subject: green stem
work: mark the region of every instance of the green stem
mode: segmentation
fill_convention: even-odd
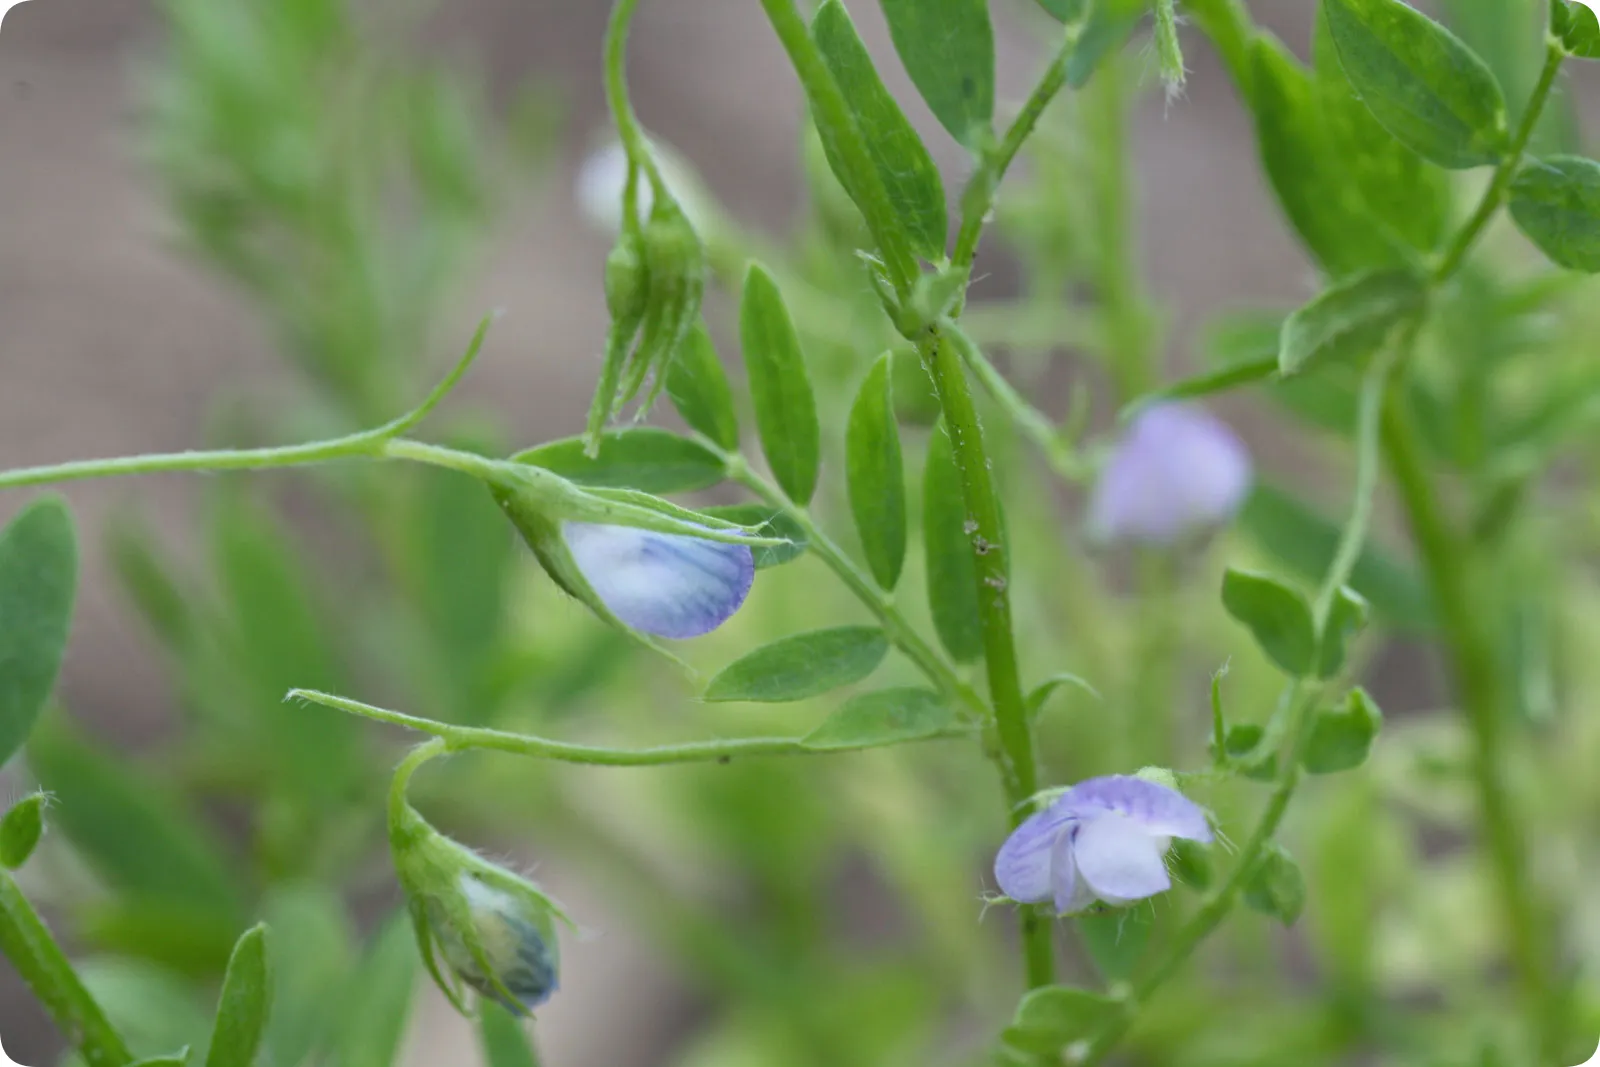
[[[1123,1008],[1092,1040],[1086,1053],[1077,1062],[1086,1066],[1099,1063],[1116,1047],[1133,1023],[1138,1011],[1184,964],[1232,910],[1280,827],[1301,778],[1301,759],[1322,689],[1309,678],[1292,682],[1287,697],[1286,741],[1279,755],[1279,767],[1271,795],[1227,879],[1177,932],[1162,955],[1123,998]],[[1414,341],[1416,329],[1408,326],[1373,364],[1364,379],[1358,409],[1357,438],[1358,459],[1352,509],[1331,562],[1313,601],[1314,620],[1319,635],[1323,632],[1339,589],[1346,584],[1368,536],[1381,464],[1380,430],[1394,367]]]
[[[1463,265],[1471,249],[1501,207],[1528,143],[1540,118],[1566,53],[1558,41],[1552,39],[1547,42],[1545,61],[1539,78],[1505,156],[1497,167],[1489,186],[1470,219],[1452,242],[1434,270],[1433,278],[1434,284],[1441,284],[1453,276]]]
[[[889,742],[871,740],[826,747],[810,747],[803,738],[760,738],[707,741],[633,749],[623,749],[564,742],[487,728],[464,727],[404,714],[335,695],[312,690],[294,689],[284,699],[306,701],[376,721],[404,727],[436,737],[442,744],[427,744],[415,750],[401,766],[390,802],[404,804],[404,780],[423,762],[446,751],[491,750],[540,759],[597,766],[636,767],[709,762],[725,762],[737,758],[826,754],[880,748],[917,741],[971,736],[973,729],[966,725],[949,727],[928,735]]]
[[[712,442],[702,439],[701,444],[719,452],[732,480],[748,488],[766,503],[779,510],[805,534],[808,550],[824,563],[880,622],[891,642],[968,715],[982,720],[988,716],[987,706],[977,692],[963,680],[953,664],[925,640],[900,612],[892,600],[812,519],[807,509],[794,503],[776,485],[753,472],[740,454],[721,452]]]
[[[72,1044],[77,1046],[87,1067],[124,1067],[135,1060],[132,1054],[78,978],[65,954],[9,873],[0,870],[0,949]]]
[[[972,547],[988,682],[998,746],[996,756],[1014,827],[1030,815],[1029,802],[1038,788],[1032,736],[1017,662],[1009,587],[1010,577],[999,502],[979,421],[958,346],[936,325],[919,342],[919,351],[936,389],[963,489],[967,529]],[[1053,982],[1054,966],[1051,930],[1039,908],[1023,907],[1021,919],[1028,987],[1037,988]]]
[[[636,168],[643,168],[650,181],[655,197],[670,195],[660,174],[640,123],[633,109],[626,81],[626,48],[628,32],[639,0],[616,0],[607,26],[604,48],[604,69],[606,98],[613,115],[613,120],[629,160],[628,191],[624,197],[630,219],[635,201]]]
[[[1011,420],[1038,449],[1054,472],[1066,482],[1075,483],[1083,481],[1089,472],[1089,464],[1083,459],[1050,418],[1026,401],[983,354],[979,344],[967,332],[968,323],[964,317],[958,329],[953,323],[946,326],[947,337],[960,348],[962,357],[974,375]]]

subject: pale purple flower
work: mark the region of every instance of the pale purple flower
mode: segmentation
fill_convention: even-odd
[[[1118,775],[1089,779],[1071,788],[1044,810],[1028,818],[1011,834],[996,856],[994,872],[1002,893],[1021,904],[1052,901],[1059,915],[1079,912],[1097,900],[1117,907],[1164,892],[1172,886],[1164,858],[1173,837],[1208,843],[1213,836],[1204,811],[1176,790],[1139,777]]]
[[[1198,406],[1169,403],[1149,407],[1136,415],[1113,449],[1091,494],[1087,529],[1095,540],[1169,546],[1192,532],[1221,524],[1231,519],[1246,497],[1252,481],[1252,464],[1245,446],[1228,426]]]
[[[625,526],[570,522],[562,523],[562,533],[573,562],[597,598],[623,624],[646,634],[673,639],[697,637],[716,629],[740,608],[752,588],[755,568],[751,547]]]

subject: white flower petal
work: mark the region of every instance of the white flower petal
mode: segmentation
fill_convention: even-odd
[[[1067,826],[1058,836],[1052,849],[1051,868],[1054,907],[1058,915],[1072,914],[1085,909],[1095,898],[1095,894],[1084,879],[1078,876],[1074,854],[1074,841],[1076,826]]]
[[[574,561],[599,599],[623,623],[644,633],[667,638],[689,638],[706,634],[726,621],[743,604],[753,583],[754,563],[750,547],[620,526],[565,522],[561,530]]]
[[[1164,838],[1150,834],[1141,823],[1129,817],[1112,812],[1087,821],[1079,828],[1074,841],[1074,856],[1079,874],[1098,898],[1110,904],[1123,904],[1164,892],[1172,886],[1164,862]]]

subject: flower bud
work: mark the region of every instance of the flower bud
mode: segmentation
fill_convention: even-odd
[[[396,872],[407,898],[421,954],[436,983],[459,1010],[467,1011],[462,986],[522,1017],[544,1002],[557,989],[559,964],[556,921],[569,922],[558,906],[532,883],[486,860],[437,832],[401,799],[391,813],[391,844]]]
[[[644,320],[622,390],[621,403],[632,401],[652,374],[656,383],[643,405],[647,409],[665,383],[667,368],[699,318],[705,283],[706,255],[698,234],[678,205],[658,199],[653,212],[643,231],[644,268],[647,281]]]
[[[623,232],[607,257],[604,277],[605,293],[608,309],[615,322],[633,322],[630,337],[644,314],[648,294],[648,276],[643,253],[643,240],[637,232]]]

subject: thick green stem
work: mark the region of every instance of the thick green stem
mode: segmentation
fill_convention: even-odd
[[[0,870],[0,949],[53,1019],[63,1035],[78,1048],[87,1067],[124,1067],[134,1061],[133,1055],[78,978],[64,953],[10,874]]]

